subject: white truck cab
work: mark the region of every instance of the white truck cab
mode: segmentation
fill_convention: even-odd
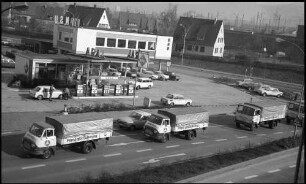
[[[148,136],[150,136],[163,141],[167,141],[165,140],[170,138],[168,136],[164,136],[171,132],[170,120],[168,117],[158,114],[152,114],[146,123],[144,133]]]

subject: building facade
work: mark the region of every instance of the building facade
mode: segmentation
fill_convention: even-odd
[[[188,54],[197,55],[210,56],[219,57],[223,57],[225,44],[224,39],[224,30],[223,21],[215,19],[216,20],[194,18],[190,17],[180,17],[180,18],[173,36],[174,40],[174,44],[173,49],[174,52],[183,52],[184,40],[185,42],[185,48],[184,53]]]

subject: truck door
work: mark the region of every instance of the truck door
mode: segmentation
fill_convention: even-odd
[[[46,147],[55,146],[56,144],[56,139],[54,135],[54,131],[49,129],[46,130],[45,129],[42,137],[42,142],[44,147]]]
[[[163,121],[164,129],[164,133],[169,133],[171,130],[170,124],[170,120],[165,120]]]
[[[258,124],[260,121],[261,110],[257,109],[256,111],[255,109],[253,121]]]

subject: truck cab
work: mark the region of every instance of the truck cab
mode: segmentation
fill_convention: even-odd
[[[242,124],[246,126],[251,128],[252,131],[255,126],[257,129],[260,122],[261,109],[257,107],[245,104],[239,104],[236,111],[235,120],[237,128],[241,127],[240,126],[240,124]]]
[[[171,131],[170,120],[168,117],[158,114],[152,114],[146,123],[144,127],[144,131],[145,135],[149,137],[153,137],[164,142],[168,139],[169,139],[169,134]]]
[[[294,121],[298,121],[296,122],[301,126],[302,126],[302,122],[304,118],[304,100],[302,100],[301,103],[296,101],[292,101],[288,103],[288,106],[286,116],[286,120],[288,124]]]
[[[22,139],[22,145],[23,149],[31,154],[36,155],[43,155],[43,157],[50,157],[53,152],[54,155],[53,149],[49,149],[56,146],[56,140],[55,131],[54,127],[48,124],[39,122],[41,123],[33,123]]]

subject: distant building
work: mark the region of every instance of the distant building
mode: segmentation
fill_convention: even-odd
[[[185,31],[187,32],[185,40],[185,51],[184,53],[188,54],[210,56],[223,57],[225,43],[224,45],[224,30],[223,21],[215,19],[215,20],[195,18],[189,17],[180,17],[173,37],[174,41],[174,45],[173,47],[174,51],[181,52],[183,48],[184,42],[184,37]]]
[[[157,20],[144,14],[138,13],[124,12],[120,12],[119,15],[119,30],[135,32],[143,33],[156,34],[157,32]]]
[[[297,30],[296,37],[301,40],[304,40],[304,25],[298,25]]]
[[[65,17],[80,19],[80,26],[83,27],[92,27],[101,28],[110,29],[109,21],[107,16],[106,9],[104,8],[99,8],[94,5],[94,7],[92,7],[78,6],[75,2],[73,5],[69,5],[68,10],[65,14]]]

